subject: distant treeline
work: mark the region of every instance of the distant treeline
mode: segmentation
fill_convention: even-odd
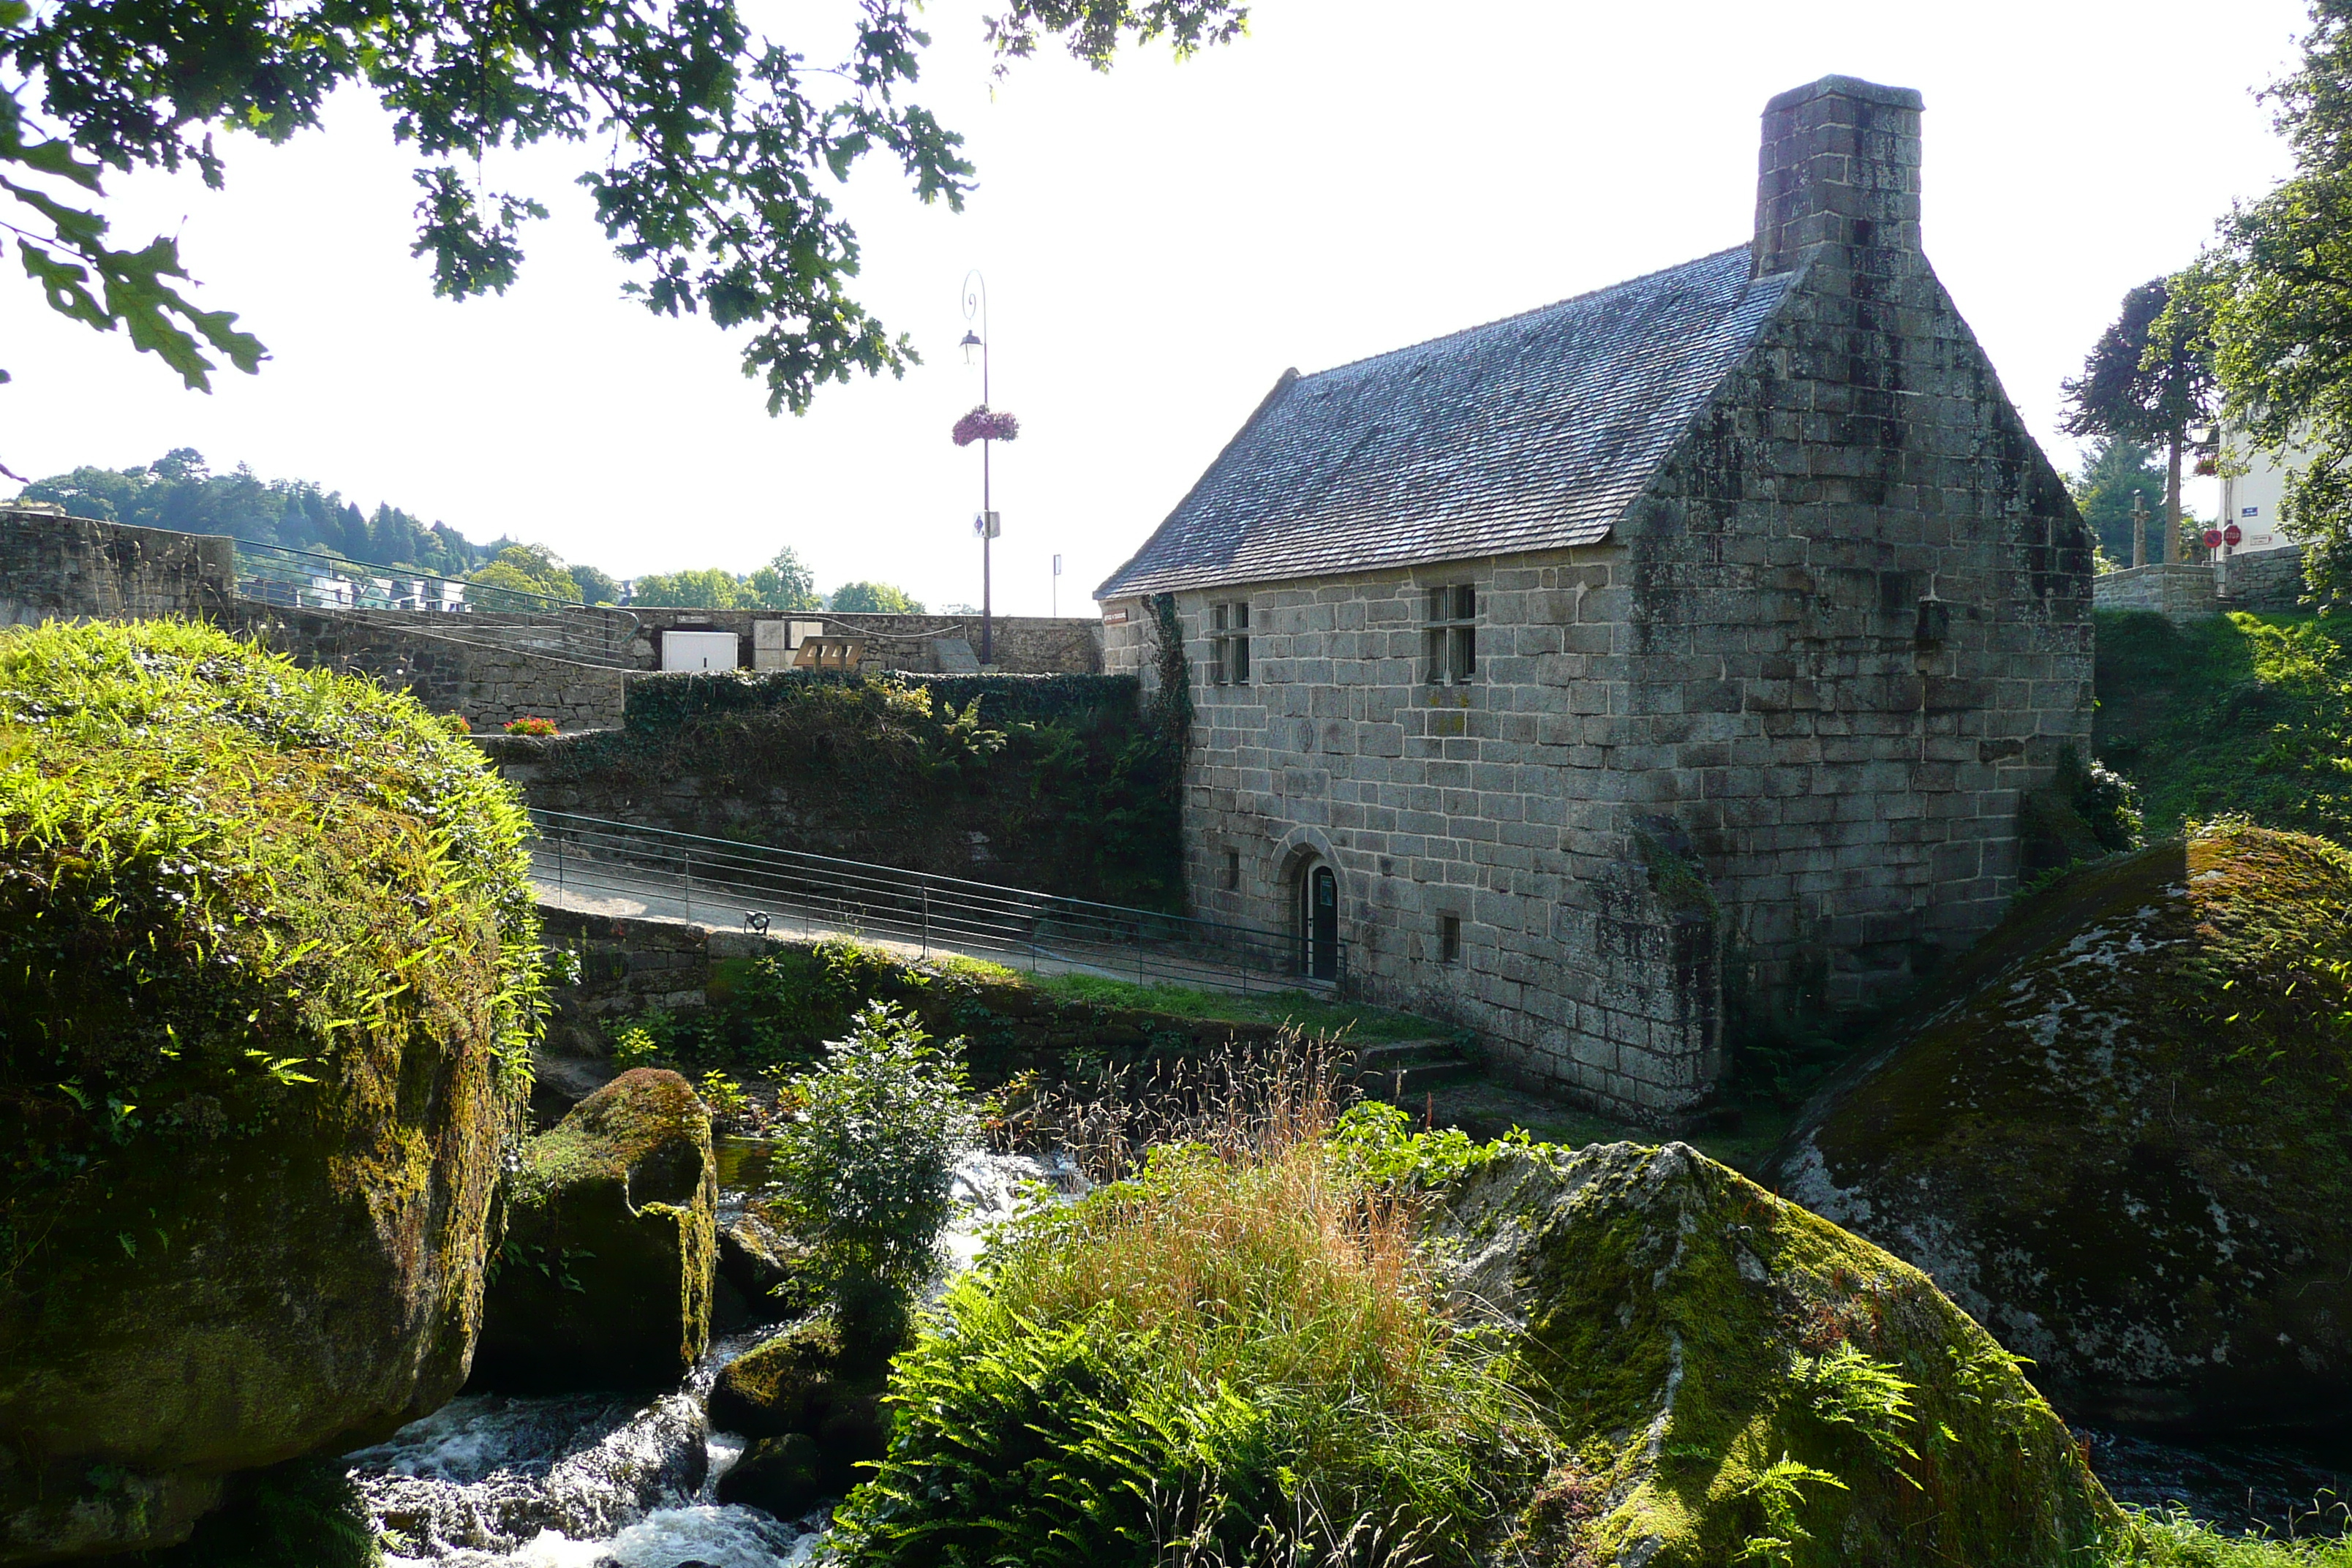
[[[886,582],[852,582],[823,595],[790,546],[750,574],[712,568],[647,575],[627,584],[592,565],[567,563],[544,545],[519,543],[507,537],[477,544],[439,521],[430,524],[385,503],[368,514],[337,492],[304,480],[262,480],[242,465],[230,474],[214,474],[199,451],[183,447],[145,467],[120,469],[86,467],[30,483],[20,499],[61,503],[70,516],[218,536],[336,556],[356,564],[399,568],[594,604],[634,603],[692,608],[924,612],[924,605]]]
[[[320,485],[299,480],[264,481],[242,466],[231,474],[213,474],[200,452],[183,447],[143,468],[115,469],[84,467],[27,485],[21,499],[61,502],[71,516],[198,533],[221,534],[247,542],[336,554],[356,563],[406,567],[446,577],[462,578],[497,555],[509,540],[477,545],[443,522],[426,523],[398,509],[380,503],[372,515]]]

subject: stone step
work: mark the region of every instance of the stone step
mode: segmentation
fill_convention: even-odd
[[[1399,1101],[1478,1075],[1478,1066],[1463,1055],[1459,1044],[1451,1038],[1375,1043],[1358,1051],[1353,1075],[1355,1085],[1366,1093]]]
[[[1359,1047],[1355,1053],[1355,1067],[1359,1073],[1389,1070],[1396,1067],[1430,1062],[1458,1060],[1464,1056],[1460,1043],[1454,1038],[1430,1037],[1425,1038],[1374,1042]]]
[[[1475,1063],[1459,1058],[1449,1060],[1414,1063],[1374,1072],[1359,1072],[1355,1079],[1357,1087],[1371,1096],[1402,1103],[1433,1089],[1475,1078],[1480,1070]]]

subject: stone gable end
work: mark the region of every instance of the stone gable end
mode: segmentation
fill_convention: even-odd
[[[1699,1105],[1736,1065],[1725,1049],[1733,1015],[1869,1005],[1895,993],[1995,924],[2018,884],[2018,805],[2069,745],[2087,749],[2092,705],[2091,542],[2061,483],[2006,397],[1988,360],[1918,249],[1917,96],[1832,77],[1768,107],[1755,265],[1788,268],[1768,318],[1599,542],[1173,592],[1196,703],[1185,798],[1189,890],[1198,913],[1310,934],[1305,900],[1311,867],[1336,873],[1348,983],[1365,995],[1474,1026],[1508,1073],[1577,1100],[1662,1122]],[[1430,681],[1430,590],[1475,590],[1476,672],[1461,683]],[[1105,595],[1107,668],[1155,679],[1156,596],[1115,592]],[[1220,684],[1216,606],[1233,634],[1247,604],[1248,680]],[[1181,509],[1139,557],[1181,571]]]

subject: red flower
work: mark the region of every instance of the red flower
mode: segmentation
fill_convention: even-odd
[[[951,434],[956,446],[965,447],[976,440],[995,440],[1011,441],[1016,438],[1020,428],[1018,419],[1009,412],[992,411],[982,404],[959,419]]]

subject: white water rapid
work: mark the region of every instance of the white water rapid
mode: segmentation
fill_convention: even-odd
[[[754,1508],[717,1503],[714,1488],[746,1446],[740,1436],[709,1430],[706,1398],[720,1367],[782,1329],[770,1325],[720,1340],[678,1389],[653,1399],[595,1393],[532,1398],[469,1394],[348,1460],[373,1521],[391,1539],[387,1568],[764,1568],[808,1562],[830,1515],[830,1503],[798,1520],[778,1520]],[[1038,1183],[1063,1195],[1083,1189],[1083,1179],[1059,1160],[973,1152],[959,1162],[954,1173],[955,1216],[940,1237],[949,1278],[969,1267],[981,1253],[989,1228],[1013,1216]],[[739,1208],[745,1194],[726,1191],[721,1208]]]

